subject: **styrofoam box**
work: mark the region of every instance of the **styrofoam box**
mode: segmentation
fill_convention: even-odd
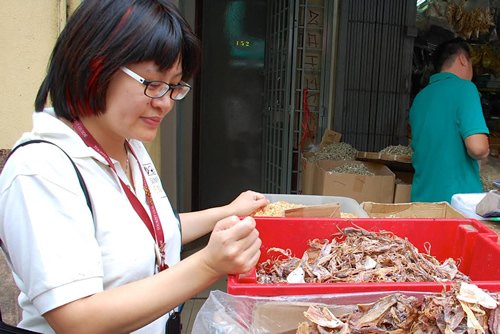
[[[460,262],[458,269],[471,278],[472,283],[491,292],[500,292],[500,247],[497,243],[498,235],[480,222],[474,219],[424,218],[403,219],[389,218],[360,218],[356,219],[330,218],[295,218],[255,217],[260,238],[262,242],[259,263],[265,262],[275,255],[267,253],[270,248],[289,249],[295,257],[301,258],[308,247],[308,241],[315,239],[324,239],[339,238],[338,231],[348,227],[361,228],[375,232],[385,231],[390,232],[401,238],[407,238],[422,254],[429,250],[431,255],[441,262],[450,257]],[[295,283],[261,284],[257,283],[256,268],[246,274],[228,276],[227,293],[235,295],[271,296],[374,292],[372,291],[412,291],[441,292],[444,286],[448,287],[454,282],[402,282],[356,283]]]
[[[359,218],[369,218],[369,216],[363,209],[359,203],[355,200],[351,198],[338,196],[305,195],[283,194],[265,194],[266,198],[270,200],[271,203],[279,201],[284,201],[288,203],[294,204],[311,205],[318,205],[332,203],[340,203],[341,212],[350,213],[354,215]]]

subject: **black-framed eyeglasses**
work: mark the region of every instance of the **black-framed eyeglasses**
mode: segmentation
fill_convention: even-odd
[[[171,99],[177,101],[182,100],[189,92],[192,86],[182,81],[176,85],[171,85],[165,82],[157,80],[147,80],[127,68],[122,66],[120,69],[131,77],[144,85],[145,85],[144,94],[151,98],[159,98],[163,97],[166,93],[170,91],[170,95]]]

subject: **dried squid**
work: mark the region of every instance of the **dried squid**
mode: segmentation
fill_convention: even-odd
[[[270,248],[267,253],[279,253],[275,257],[259,264],[257,270],[258,283],[264,284],[275,283],[302,283],[371,282],[443,282],[448,281],[469,282],[470,278],[458,270],[456,261],[450,257],[441,263],[435,258],[429,254],[419,253],[418,249],[407,240],[386,232],[375,233],[366,230],[348,227],[342,230],[339,239],[335,238],[323,240],[316,239],[309,241],[309,248],[303,254],[302,259],[291,255],[291,251],[278,248]]]

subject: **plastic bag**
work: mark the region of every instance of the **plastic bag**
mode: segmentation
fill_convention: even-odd
[[[486,219],[476,214],[476,205],[485,197],[486,193],[466,193],[464,194],[456,194],[452,196],[451,202],[451,206],[458,211],[464,215],[465,217],[480,220]]]
[[[295,334],[300,323],[308,320],[302,315],[312,304],[326,306],[337,317],[354,310],[358,304],[375,302],[381,298],[397,292],[384,291],[369,293],[352,293],[329,295],[313,295],[291,296],[265,297],[234,295],[230,295],[219,290],[211,291],[208,298],[197,314],[192,330],[193,334],[203,333],[232,334],[262,334],[266,333]],[[401,293],[421,299],[426,295],[433,294],[429,292],[412,292],[406,291]]]

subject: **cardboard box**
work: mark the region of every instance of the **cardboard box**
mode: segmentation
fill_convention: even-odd
[[[489,144],[490,150],[494,155],[498,155],[500,148],[500,138],[494,135],[490,135],[488,139],[489,140]]]
[[[359,202],[369,201],[385,203],[392,203],[394,199],[394,187],[395,175],[389,168],[382,164],[354,161],[318,160],[314,175],[313,193],[317,195],[342,196],[352,198]],[[331,173],[330,171],[337,167],[347,164],[364,164],[374,175],[363,175],[343,173]]]
[[[394,198],[394,203],[407,203],[411,202],[411,194],[412,182],[414,173],[397,171],[392,170],[395,175],[396,180],[400,180],[405,183],[395,183]]]
[[[449,204],[446,202],[439,202],[427,203],[423,202],[403,203],[396,203],[392,204],[368,202],[363,202],[361,205],[364,211],[372,218],[452,218],[456,219],[467,218],[456,210]]]
[[[499,236],[476,219],[439,219],[431,218],[409,219],[386,219],[360,218],[356,219],[322,218],[277,218],[255,217],[256,225],[262,244],[260,249],[261,253],[258,263],[262,263],[274,257],[273,253],[267,252],[271,248],[289,249],[291,255],[300,258],[308,248],[310,240],[319,239],[343,238],[338,232],[345,228],[362,228],[369,231],[377,232],[384,231],[393,233],[398,237],[406,239],[416,247],[420,253],[428,253],[442,263],[449,258],[460,259],[458,269],[471,278],[471,283],[491,292],[500,292],[500,247],[497,243]],[[228,275],[227,293],[233,295],[265,296],[308,295],[355,293],[390,291],[415,291],[440,292],[444,288],[449,289],[455,282],[383,282],[369,283],[365,282],[347,283],[291,283],[263,284],[257,283],[256,268],[248,273],[241,275]]]
[[[314,174],[316,163],[315,158],[313,163],[307,159],[315,156],[316,152],[303,152],[301,160],[301,186],[300,193],[306,195],[313,195],[313,188]],[[327,145],[335,143],[339,143],[342,136],[342,134],[332,130],[326,129],[319,147],[319,151],[320,150]]]
[[[394,203],[409,203],[411,200],[411,193],[412,185],[410,184],[395,184],[394,195]]]

